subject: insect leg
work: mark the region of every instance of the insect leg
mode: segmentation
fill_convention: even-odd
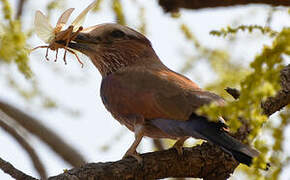
[[[70,41],[75,39],[76,37],[79,33],[79,32],[83,30],[83,28],[84,27],[80,26],[77,31],[73,33],[70,39]]]
[[[57,62],[58,54],[58,49],[56,49],[56,53],[54,62]]]
[[[40,48],[48,48],[50,46],[38,46],[30,50],[33,51]]]
[[[47,47],[46,53],[45,57],[47,61],[49,61],[48,54],[49,47]]]
[[[67,65],[66,56],[67,52],[67,48],[65,46],[64,48],[65,50],[63,59],[65,63],[65,65]]]
[[[84,65],[83,63],[79,58],[77,54],[73,51],[69,49],[66,48],[66,50],[73,54],[74,54],[78,61],[81,65],[82,69]]]
[[[66,59],[67,49],[68,51],[67,47],[70,41],[71,41],[71,37],[70,37],[73,32],[73,26],[71,26],[67,29],[69,30],[67,32],[69,33],[66,33],[67,38],[66,39],[66,44],[64,48],[65,50],[63,59],[66,65],[67,63]]]

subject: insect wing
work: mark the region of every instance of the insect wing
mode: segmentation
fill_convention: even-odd
[[[35,31],[38,37],[46,43],[49,43],[54,36],[54,32],[53,34],[54,29],[53,28],[50,24],[47,17],[40,11],[36,11],[34,23],[35,29]]]
[[[54,31],[56,33],[61,31],[64,25],[66,25],[67,22],[71,14],[74,10],[74,8],[70,8],[68,9],[63,13],[62,14],[59,18],[58,20],[55,28]]]
[[[74,31],[75,31],[81,26],[82,26],[83,23],[85,19],[88,12],[97,4],[97,0],[94,1],[94,2],[90,4],[87,8],[83,10],[80,14],[72,23],[72,24],[74,27]]]

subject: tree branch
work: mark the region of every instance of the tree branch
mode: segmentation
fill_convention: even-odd
[[[276,93],[275,97],[269,97],[263,102],[261,102],[261,106],[263,110],[265,115],[269,116],[278,111],[289,104],[290,104],[290,64],[289,64],[284,68],[283,68],[280,74],[280,76],[281,90]],[[232,88],[227,87],[225,90],[236,99],[238,99],[240,95],[240,94],[239,90]]]
[[[1,110],[10,117],[12,118],[24,128],[36,136],[44,142],[56,153],[61,157],[67,162],[73,166],[78,167],[82,165],[86,162],[83,156],[79,153],[72,147],[69,145],[62,139],[52,131],[48,128],[43,125],[40,121],[34,118],[14,107],[0,100],[0,110]]]
[[[25,174],[19,170],[14,167],[13,165],[6,161],[1,158],[0,159],[0,168],[6,173],[10,175],[14,178],[16,179],[27,180],[36,180],[36,179],[26,174]]]
[[[47,178],[46,171],[43,165],[35,151],[25,139],[16,132],[13,128],[8,125],[3,121],[0,118],[0,127],[12,136],[13,136],[15,140],[19,143],[28,154],[32,161],[35,169],[36,169],[42,179],[46,179]],[[17,176],[20,174],[18,173],[14,174],[9,174],[13,177]],[[8,172],[14,173],[17,171],[10,171]],[[3,167],[7,167],[7,164],[6,166]],[[3,171],[5,172],[4,169]],[[2,168],[1,166],[0,168]],[[22,173],[21,175],[23,175]]]
[[[228,88],[224,89],[227,93],[231,95],[235,100],[239,99],[240,95],[240,91],[234,88],[226,87]]]
[[[237,166],[238,162],[234,160],[231,156],[225,153],[219,148],[216,146],[212,146],[207,143],[190,148],[184,148],[184,153],[180,157],[174,149],[142,154],[143,162],[142,166],[133,158],[127,158],[116,162],[98,163],[89,163],[79,168],[75,168],[57,176],[49,178],[49,180],[67,180],[75,178],[80,180],[91,179],[113,180],[118,179],[128,179],[143,180],[160,179],[170,177],[191,177],[209,179],[227,179]]]
[[[191,9],[214,8],[221,7],[235,6],[238,5],[259,4],[265,4],[273,6],[290,6],[290,0],[159,0],[159,5],[163,8],[165,12],[175,12],[179,10],[180,8]]]
[[[276,93],[275,97],[268,97],[266,101],[261,103],[262,109],[263,107],[264,112],[268,117],[277,111],[281,110],[281,109],[289,104],[290,104],[290,64],[288,64],[281,72],[280,76],[281,86],[281,90]]]
[[[16,19],[20,19],[22,15],[24,5],[26,0],[19,0],[17,9],[16,18]]]

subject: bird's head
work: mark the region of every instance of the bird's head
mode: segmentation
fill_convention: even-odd
[[[147,63],[143,61],[159,61],[153,49],[149,40],[145,36],[138,32],[128,27],[117,24],[109,23],[111,24],[102,24],[87,28],[81,31],[73,41],[68,44],[69,48],[79,51],[89,57],[100,72],[104,76],[116,71],[124,67],[140,63]]]

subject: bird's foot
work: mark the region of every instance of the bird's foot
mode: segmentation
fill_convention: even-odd
[[[183,145],[186,140],[188,137],[183,137],[185,138],[181,138],[177,140],[173,146],[173,148],[177,150],[179,156],[183,155]]]
[[[143,158],[139,155],[141,154],[139,154],[135,151],[133,151],[133,152],[127,151],[123,157],[122,159],[129,157],[132,157],[136,159],[138,163],[138,164],[142,164],[143,162]]]
[[[183,142],[181,145],[181,142],[180,144],[178,140],[173,146],[173,148],[177,150],[178,155],[181,155],[179,156],[183,155]]]

